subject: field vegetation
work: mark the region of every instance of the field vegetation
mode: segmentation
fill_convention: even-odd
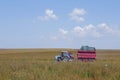
[[[74,53],[75,59],[76,57],[77,50],[75,49],[0,49],[0,80],[120,80],[120,50],[97,50],[97,56],[96,61],[90,62],[83,62],[76,60],[75,60],[72,62],[55,62],[54,60],[54,56],[58,54],[62,50],[67,50],[73,53]]]

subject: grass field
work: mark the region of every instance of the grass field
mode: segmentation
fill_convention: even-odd
[[[75,54],[73,55],[76,57],[77,50],[73,49],[1,49],[0,52],[0,80],[120,80],[120,50],[97,50],[97,57],[96,61],[92,62],[83,62],[75,60],[76,61],[70,62],[55,62],[54,60],[54,56],[58,54],[61,50],[66,50],[70,51]]]

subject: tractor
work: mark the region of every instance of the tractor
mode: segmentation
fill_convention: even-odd
[[[55,61],[59,62],[60,61],[66,62],[69,61],[73,61],[74,57],[72,53],[67,51],[61,51],[61,53],[60,54],[55,56]]]

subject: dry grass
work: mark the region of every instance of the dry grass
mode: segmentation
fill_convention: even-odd
[[[97,60],[93,62],[83,62],[75,60],[76,61],[70,62],[55,62],[54,60],[54,56],[58,54],[61,50],[67,50],[73,52],[76,58],[76,52],[78,51],[71,49],[20,49],[22,50],[18,49],[6,50],[2,49],[4,50],[0,50],[0,80],[120,80],[120,58],[120,50],[97,50]]]

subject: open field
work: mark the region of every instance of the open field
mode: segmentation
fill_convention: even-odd
[[[76,57],[77,50],[73,49],[1,49],[0,52],[0,80],[120,80],[120,50],[97,50],[97,60],[93,62],[83,62],[75,60],[76,61],[70,62],[55,62],[54,60],[54,56],[58,54],[61,50],[66,50],[70,51],[75,54],[73,55]]]

